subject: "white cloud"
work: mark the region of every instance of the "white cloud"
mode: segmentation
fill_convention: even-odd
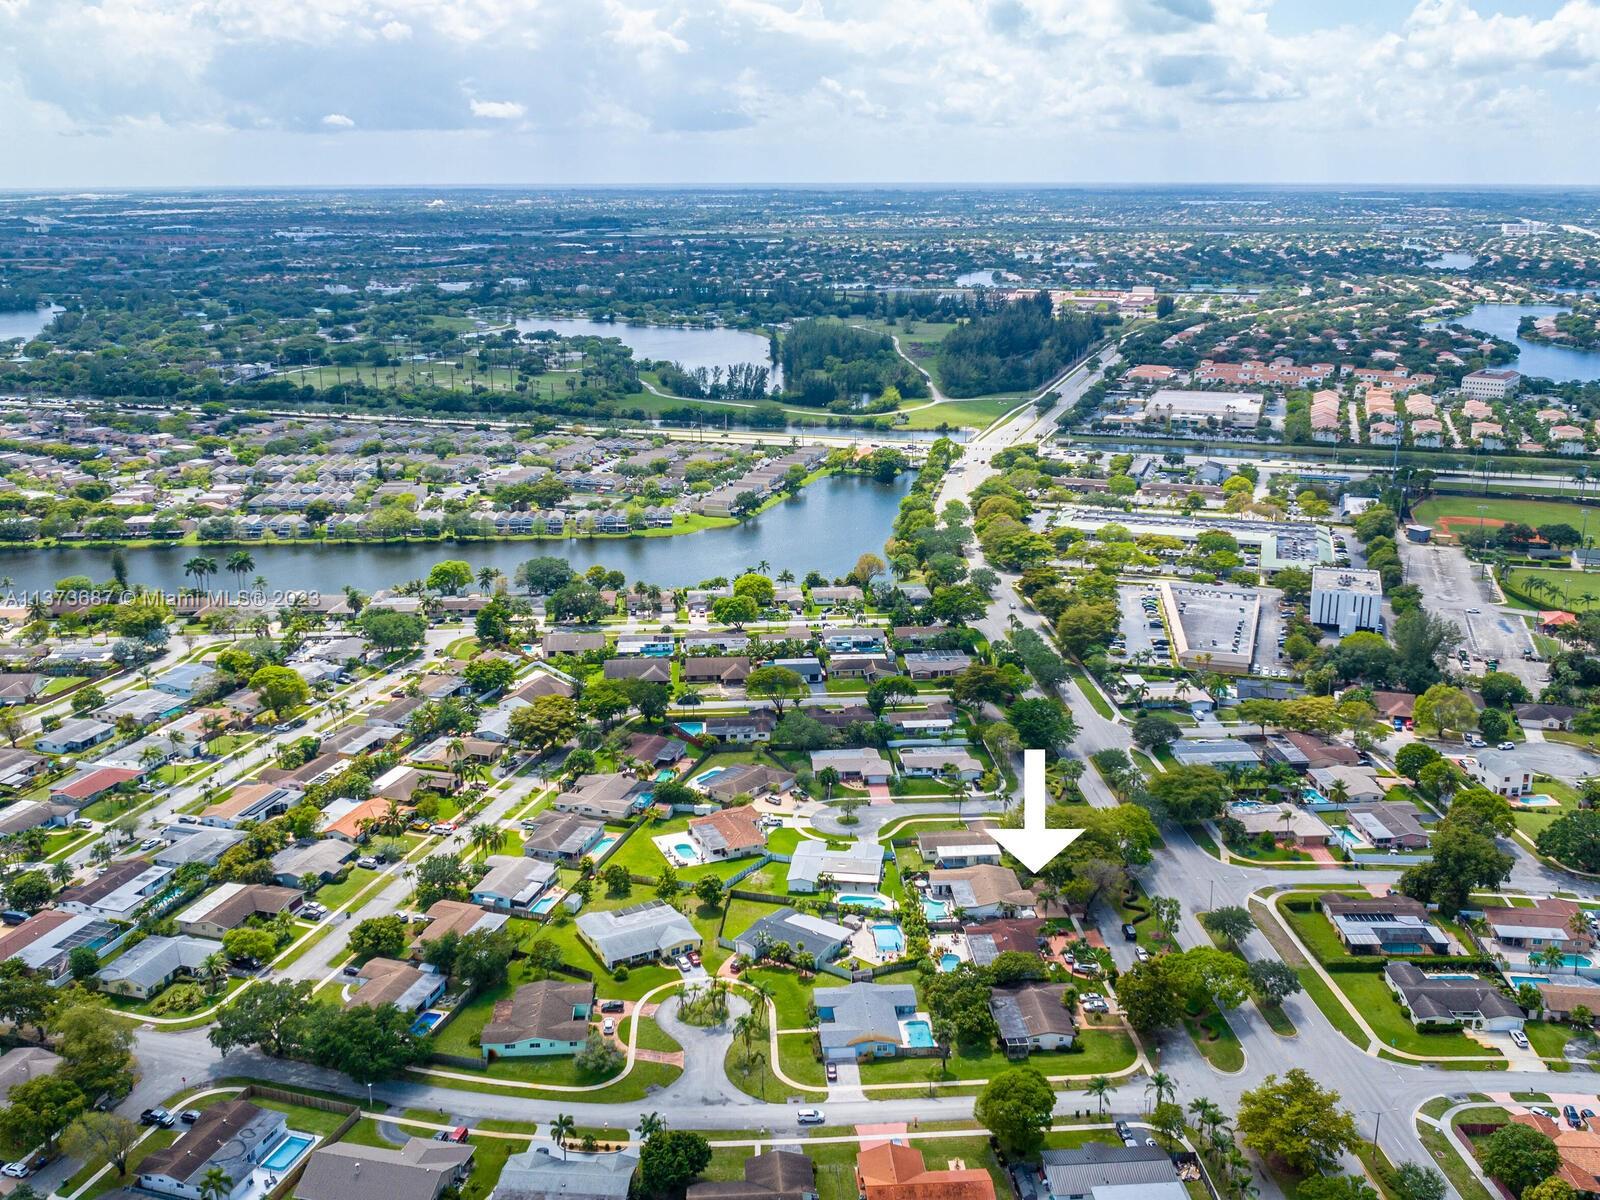
[[[746,163],[781,164],[809,179],[835,178],[848,161],[870,165],[858,177],[884,179],[890,147],[933,179],[980,178],[998,162],[1021,178],[1107,178],[1107,162],[1077,148],[1115,144],[1159,175],[1161,139],[1181,139],[1212,178],[1258,178],[1263,162],[1293,175],[1295,162],[1321,167],[1339,136],[1367,160],[1348,162],[1346,178],[1375,179],[1412,165],[1392,153],[1397,144],[1422,145],[1434,177],[1463,177],[1452,165],[1485,160],[1485,133],[1521,124],[1563,136],[1525,144],[1522,161],[1582,181],[1600,174],[1600,140],[1590,114],[1600,96],[1600,0],[1564,0],[1546,17],[1501,12],[1502,0],[1417,0],[1394,4],[1377,27],[1344,25],[1336,4],[1318,29],[1274,24],[1275,0],[435,0],[182,0],[0,0],[0,127],[108,136],[131,128],[164,130],[176,162],[187,134],[220,129],[293,134],[351,130],[340,146],[392,135],[552,139],[579,179],[587,162],[640,163],[639,137],[670,137],[673,179],[752,177]],[[1530,170],[1502,157],[1495,165],[1515,181]]]
[[[484,101],[472,99],[469,104],[472,115],[480,118],[496,120],[516,120],[525,115],[526,106],[517,101]]]

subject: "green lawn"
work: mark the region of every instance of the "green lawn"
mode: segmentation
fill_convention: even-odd
[[[1490,1193],[1479,1181],[1442,1132],[1435,1127],[1419,1120],[1416,1125],[1419,1138],[1440,1171],[1463,1200],[1494,1200]]]
[[[1529,595],[1537,594],[1540,603],[1573,611],[1581,611],[1600,603],[1600,573],[1541,568],[1518,568],[1506,569],[1502,576],[1508,586]],[[1551,585],[1555,591],[1534,593],[1529,591],[1529,583],[1534,580],[1541,580]]]
[[[1469,527],[1480,515],[1480,506],[1485,520],[1526,524],[1535,527],[1545,524],[1564,523],[1581,528],[1585,506],[1572,502],[1553,500],[1534,500],[1493,497],[1435,495],[1413,508],[1415,522],[1437,527],[1441,518],[1451,517],[1463,519],[1451,523],[1456,532]]]
[[[1398,1002],[1381,974],[1340,972],[1333,975],[1336,984],[1385,1045],[1410,1053],[1431,1056],[1475,1056],[1487,1058],[1500,1057],[1496,1052],[1458,1032],[1422,1033],[1403,1015]]]
[[[324,884],[314,895],[314,900],[332,910],[350,900],[365,887],[380,876],[381,872],[358,867],[351,866],[345,880]]]
[[[1183,1024],[1191,1039],[1204,1057],[1217,1069],[1230,1073],[1240,1071],[1246,1062],[1241,1043],[1223,1013],[1212,1007],[1198,1017],[1184,1016]]]

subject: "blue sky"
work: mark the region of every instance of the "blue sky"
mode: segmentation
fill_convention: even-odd
[[[1600,184],[1600,0],[671,0],[8,0],[0,5],[0,125],[7,133],[0,187],[45,188],[187,185],[819,182],[1319,182]]]

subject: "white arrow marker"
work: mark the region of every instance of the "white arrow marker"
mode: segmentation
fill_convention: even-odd
[[[995,828],[990,831],[998,842],[1030,871],[1036,873],[1081,835],[1082,829],[1047,829],[1045,812],[1047,801],[1045,753],[1042,749],[1026,749],[1024,753],[1024,826],[1020,829]]]

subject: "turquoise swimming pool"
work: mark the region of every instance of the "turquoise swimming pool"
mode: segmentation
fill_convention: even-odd
[[[676,723],[677,728],[689,736],[698,736],[704,731],[705,727],[704,722],[694,721],[680,721]]]
[[[899,925],[891,922],[873,924],[872,931],[877,950],[885,955],[902,953],[905,947],[905,937]]]
[[[673,851],[681,858],[685,860],[698,860],[699,855],[695,846],[687,842],[680,842],[673,845]]]
[[[295,1163],[314,1143],[316,1139],[311,1136],[290,1131],[261,1163],[262,1167],[274,1173],[285,1171]]]
[[[890,906],[890,901],[885,897],[874,894],[842,893],[836,896],[836,904],[883,910],[887,910]]]
[[[691,781],[691,785],[698,785],[702,787],[720,775],[725,772],[726,768],[718,766],[710,768],[702,772]]]
[[[941,971],[947,973],[955,971],[959,966],[962,961],[957,954],[949,953],[944,953],[939,960],[939,967]]]
[[[436,1011],[428,1010],[419,1015],[411,1028],[411,1032],[417,1036],[427,1036],[444,1018],[444,1014]]]
[[[934,1040],[929,1022],[921,1019],[905,1021],[903,1027],[907,1046],[917,1048],[925,1048],[932,1047],[936,1044]]]
[[[948,902],[942,900],[923,898],[921,902],[925,916],[930,920],[943,920],[949,917],[950,907]]]
[[[617,835],[607,834],[597,841],[589,851],[588,856],[597,860],[618,841]]]
[[[554,895],[542,897],[533,904],[530,911],[536,915],[543,915],[551,911],[557,902],[557,898]]]

